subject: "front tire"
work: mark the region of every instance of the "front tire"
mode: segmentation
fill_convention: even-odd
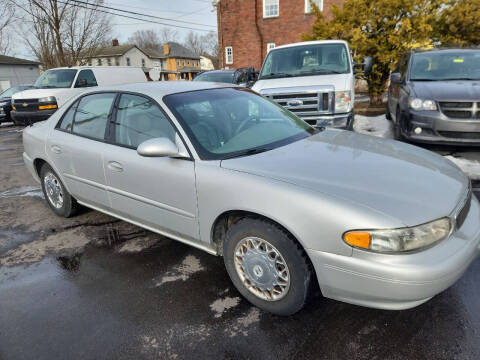
[[[51,209],[58,215],[66,218],[70,217],[76,213],[78,208],[78,204],[74,198],[70,194],[65,187],[58,176],[48,164],[45,164],[41,167],[40,174],[42,189],[46,200]]]
[[[394,136],[396,140],[400,141],[404,141],[405,139],[402,132],[402,127],[404,126],[404,122],[402,118],[402,114],[400,108],[398,108],[396,112],[396,117],[394,127]]]
[[[311,286],[312,273],[310,263],[304,250],[286,231],[271,221],[256,218],[248,217],[240,220],[233,224],[227,232],[223,249],[224,260],[227,271],[234,285],[243,296],[254,305],[266,311],[283,316],[294,314],[303,308],[308,298]]]

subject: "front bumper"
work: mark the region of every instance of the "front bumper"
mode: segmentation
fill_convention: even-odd
[[[480,255],[480,208],[478,200],[473,196],[469,213],[461,228],[457,229],[451,236],[431,248],[411,254],[395,255],[380,254],[354,249],[352,257],[344,256],[307,249],[308,254],[314,266],[322,293],[326,297],[353,304],[375,308],[393,310],[407,309],[420,305],[451,286],[461,277],[468,267]]]
[[[353,112],[342,114],[325,115],[314,117],[315,118],[302,117],[302,119],[311,125],[318,127],[329,127],[343,129],[350,129],[353,125],[353,121],[354,117]]]
[[[403,133],[404,137],[411,141],[417,142],[437,144],[456,145],[480,145],[480,119],[459,119],[449,118],[439,111],[410,111],[409,115],[408,113],[405,129]],[[423,129],[418,135],[415,131],[418,128]]]
[[[52,109],[50,110],[27,111],[18,111],[12,110],[10,114],[13,121],[17,124],[22,124],[27,125],[27,124],[46,120],[58,109]]]

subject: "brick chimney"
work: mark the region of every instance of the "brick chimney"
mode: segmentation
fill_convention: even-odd
[[[118,39],[113,39],[112,42],[112,46],[119,46],[119,42]]]
[[[165,44],[163,45],[164,55],[168,55],[169,53],[169,45],[167,44]]]

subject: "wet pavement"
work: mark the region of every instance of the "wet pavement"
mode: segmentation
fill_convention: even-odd
[[[369,309],[324,299],[318,293],[302,312],[284,319],[261,311],[241,298],[229,280],[221,259],[100,213],[84,209],[77,217],[65,219],[55,216],[47,206],[36,184],[21,162],[21,134],[16,127],[1,126],[0,131],[0,359],[294,359],[480,359],[480,259],[475,262],[455,285],[425,304],[410,310],[394,312]]]

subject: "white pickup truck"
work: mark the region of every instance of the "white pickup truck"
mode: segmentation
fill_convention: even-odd
[[[251,89],[273,100],[298,116],[313,126],[327,126],[348,129],[353,127],[355,88],[355,77],[356,71],[353,67],[362,66],[363,72],[368,73],[372,67],[372,59],[365,56],[363,64],[357,64],[353,62],[350,50],[347,42],[339,40],[327,40],[296,43],[277,47],[269,52],[260,71],[258,80]]]

